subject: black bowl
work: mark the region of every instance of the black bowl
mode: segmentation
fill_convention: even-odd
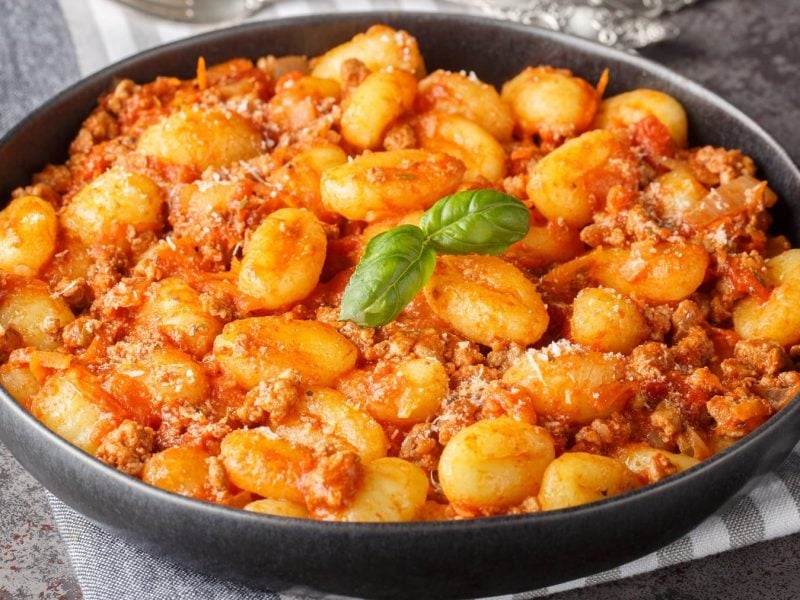
[[[777,415],[743,441],[687,472],[626,495],[578,508],[529,515],[454,522],[395,524],[349,524],[286,519],[234,510],[169,494],[111,469],[50,432],[2,391],[0,398],[0,437],[26,469],[68,505],[145,549],[200,570],[266,590],[282,590],[296,586],[328,592],[384,598],[443,598],[502,594],[531,589],[594,573],[639,557],[677,539],[786,458],[800,434],[800,399],[796,398]],[[474,70],[481,79],[499,84],[528,64],[548,64],[567,67],[593,81],[605,67],[611,68],[611,93],[638,87],[656,87],[680,99],[690,115],[692,141],[743,149],[754,158],[782,202],[776,220],[796,243],[800,229],[800,173],[782,149],[750,119],[707,90],[653,63],[581,40],[513,24],[465,16],[401,13],[371,13],[318,16],[252,24],[205,35],[149,51],[113,66],[75,85],[36,111],[0,141],[0,197],[5,197],[47,162],[63,161],[67,147],[82,121],[115,78],[126,77],[145,82],[160,74],[191,78],[199,53],[211,63],[236,56],[295,53],[318,54],[378,21],[406,29],[417,37],[429,68]]]

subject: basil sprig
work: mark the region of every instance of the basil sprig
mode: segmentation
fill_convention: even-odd
[[[524,204],[512,196],[489,189],[464,191],[442,198],[423,214],[419,227],[412,225],[402,225],[375,236],[369,243],[346,288],[342,299],[339,318],[364,326],[377,327],[391,322],[413,298],[431,276],[435,266],[436,254],[499,254],[526,235],[529,227],[529,211]]]

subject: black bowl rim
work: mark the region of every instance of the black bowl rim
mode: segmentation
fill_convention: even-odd
[[[800,393],[764,424],[731,446],[683,472],[623,494],[582,506],[527,514],[448,521],[391,522],[387,523],[321,521],[261,514],[189,498],[154,487],[109,466],[54,433],[21,406],[0,385],[0,401],[9,405],[11,411],[34,427],[51,445],[68,454],[101,477],[110,478],[117,485],[126,486],[131,493],[149,495],[152,499],[173,504],[190,511],[201,511],[218,519],[246,520],[255,526],[266,525],[292,529],[309,528],[318,532],[345,532],[358,535],[382,534],[393,535],[439,533],[444,530],[470,532],[519,526],[523,523],[557,521],[577,512],[588,514],[631,503],[659,494],[661,490],[691,484],[717,465],[734,462],[750,443],[769,435],[788,418],[800,418]],[[83,89],[107,80],[130,66],[158,55],[168,49],[193,48],[199,44],[225,40],[240,33],[272,28],[370,19],[374,22],[390,22],[394,20],[425,20],[446,22],[454,18],[481,26],[507,28],[617,62],[622,62],[670,82],[681,89],[698,96],[744,124],[751,134],[759,137],[782,162],[793,179],[800,184],[800,171],[786,151],[756,122],[730,103],[701,85],[653,61],[574,36],[499,19],[454,12],[382,11],[325,13],[252,22],[193,36],[149,49],[112,64],[74,83],[38,107],[0,138],[0,148],[12,140],[19,132],[45,112]]]

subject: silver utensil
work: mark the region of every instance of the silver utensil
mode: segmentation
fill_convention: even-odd
[[[658,18],[666,13],[673,12],[694,3],[698,0],[449,0],[440,0],[442,7],[460,7],[491,16],[569,33],[598,41],[607,45],[629,48],[638,48],[677,36],[678,29]],[[269,4],[275,4],[280,0],[117,0],[127,5],[167,19],[198,23],[232,22],[244,19]]]
[[[675,26],[658,18],[668,13],[674,12],[699,0],[571,0],[565,1],[543,0],[462,0],[462,4],[469,4],[492,16],[563,32],[594,40],[607,45],[633,49],[642,47],[677,36],[679,32]]]

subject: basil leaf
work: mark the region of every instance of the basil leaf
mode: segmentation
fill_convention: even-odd
[[[339,318],[357,323],[362,326],[375,327],[391,322],[413,298],[429,279],[434,270],[436,257],[435,251],[426,245],[425,236],[417,226],[403,225],[380,234],[370,241],[361,260],[347,285],[342,298]]]
[[[525,237],[529,227],[530,212],[522,202],[510,195],[490,189],[464,191],[443,198],[423,214],[420,223],[420,227],[427,237],[430,245],[440,253],[453,254],[496,254],[506,251],[511,244]]]

